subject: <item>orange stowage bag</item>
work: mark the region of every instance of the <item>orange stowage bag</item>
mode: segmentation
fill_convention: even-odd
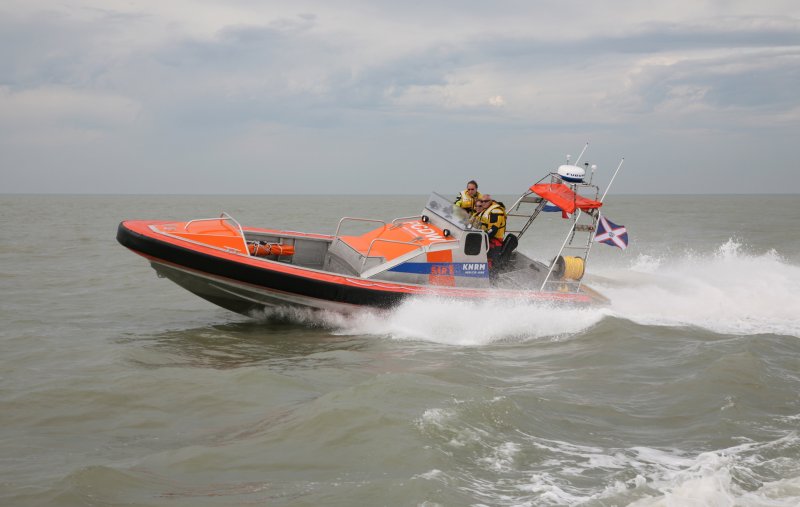
[[[542,183],[531,186],[530,190],[557,206],[567,213],[574,213],[576,208],[586,211],[602,207],[602,202],[592,200],[576,194],[567,186],[563,184]]]
[[[267,256],[271,255],[286,256],[290,256],[294,254],[294,246],[275,243],[250,243],[248,246],[249,253],[254,256]]]

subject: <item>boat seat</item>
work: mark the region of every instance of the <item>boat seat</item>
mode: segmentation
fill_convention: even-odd
[[[496,259],[496,269],[500,271],[504,270],[508,265],[512,255],[518,244],[518,238],[513,234],[507,234],[504,239],[499,253]]]
[[[505,238],[502,245],[501,250],[499,257],[499,261],[503,263],[507,262],[511,255],[513,251],[517,248],[518,244],[518,238],[513,234],[508,234]]]
[[[361,271],[381,264],[385,262],[383,258],[371,255],[364,261],[366,250],[363,253],[347,242],[344,237],[341,236],[333,240],[328,250],[324,264],[324,269],[334,272],[349,275],[360,276]]]

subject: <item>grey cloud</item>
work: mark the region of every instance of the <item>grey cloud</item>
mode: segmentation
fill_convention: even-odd
[[[263,26],[241,26],[227,27],[210,40],[185,39],[159,51],[153,59],[157,66],[153,71],[161,76],[161,81],[190,83],[189,88],[180,94],[169,93],[169,103],[161,104],[161,112],[172,111],[176,119],[194,124],[209,120],[228,122],[260,120],[319,126],[335,124],[347,110],[380,109],[388,105],[388,100],[410,87],[443,84],[447,73],[463,63],[463,52],[445,45],[371,65],[361,65],[351,42],[332,41],[318,36],[313,30],[314,17],[304,16],[297,22],[281,22]],[[147,64],[141,61],[133,64],[134,68]]]
[[[551,38],[532,32],[526,37],[492,33],[491,18],[486,29],[459,34],[442,25],[442,38],[430,37],[427,45],[365,58],[361,46],[373,35],[353,26],[330,32],[323,15],[305,12],[286,18],[228,26],[209,37],[178,35],[164,38],[163,20],[98,11],[93,18],[75,19],[51,12],[23,18],[7,11],[0,13],[0,86],[11,91],[5,97],[11,101],[18,90],[74,90],[74,107],[57,121],[102,131],[103,139],[90,149],[77,142],[65,151],[52,153],[55,161],[72,152],[79,167],[101,152],[113,160],[121,151],[130,155],[130,166],[206,168],[211,175],[218,166],[260,167],[264,161],[289,167],[296,157],[305,161],[296,168],[316,166],[357,172],[384,158],[392,158],[396,172],[435,166],[455,171],[518,163],[533,152],[550,153],[554,146],[605,136],[609,145],[631,143],[632,138],[646,135],[648,150],[675,149],[658,125],[677,94],[702,107],[677,127],[705,125],[723,140],[707,148],[715,154],[727,142],[719,111],[733,109],[744,125],[758,115],[800,107],[800,30],[796,18],[723,19],[702,24],[627,24],[622,35],[588,35],[582,38]],[[503,110],[479,105],[450,109],[432,102],[401,101],[409,90],[446,88],[456,79],[482,78],[493,72],[500,76],[499,85],[535,95],[520,78],[541,76],[548,117],[536,115],[538,102],[527,111],[511,100],[512,94],[487,84],[486,93],[506,96],[510,105]],[[753,136],[751,145],[787,153],[794,148],[797,128],[785,129],[780,139]],[[124,27],[131,34],[158,32],[160,47],[153,48],[155,41],[127,47],[115,35]],[[23,168],[45,163],[46,156],[25,163],[33,149],[22,152],[5,139],[3,150]],[[117,116],[80,117],[86,99],[103,110],[118,108]],[[566,113],[575,101],[584,109],[598,108],[599,113],[587,118]],[[557,89],[572,72],[589,84],[563,90]],[[47,145],[40,128],[30,128],[28,147]],[[480,2],[475,7],[488,17],[495,4]],[[672,64],[646,63],[651,56],[668,56]],[[370,5],[378,16],[391,16],[384,9]],[[420,12],[407,11],[405,21]],[[389,26],[403,25],[393,18]],[[451,177],[442,170],[442,182]]]
[[[357,61],[356,40],[336,39],[317,30],[319,21],[313,12],[256,25],[227,26],[210,39],[185,38],[171,41],[155,53],[114,54],[103,49],[104,41],[120,23],[138,23],[146,17],[102,12],[93,22],[73,22],[56,13],[46,13],[25,23],[1,22],[2,48],[21,47],[18,53],[7,49],[0,62],[5,84],[21,87],[55,83],[85,87],[105,87],[116,93],[134,95],[155,114],[170,116],[178,122],[202,123],[205,119],[226,122],[266,119],[314,124],[331,122],[346,110],[387,109],[410,88],[445,85],[450,74],[470,66],[489,64],[498,71],[513,74],[520,70],[579,69],[597,59],[682,50],[784,46],[800,46],[800,22],[790,19],[725,19],[705,25],[648,24],[632,27],[628,35],[566,40],[475,35],[457,44],[437,42],[426,48],[368,65]],[[668,95],[669,86],[710,86],[714,89],[705,96],[710,104],[740,103],[753,105],[792,100],[787,87],[770,90],[769,84],[741,75],[705,69],[691,62],[668,69],[652,69],[638,81],[644,107],[651,109]],[[764,73],[796,83],[795,72],[768,66]],[[756,87],[752,93],[738,91],[745,84]],[[30,40],[29,31],[42,35],[38,42]],[[718,68],[726,62],[714,61],[712,66]]]
[[[697,90],[697,102],[716,108],[760,108],[771,112],[799,106],[800,98],[797,91],[800,87],[800,48],[777,53],[769,51],[741,54],[729,54],[717,57],[682,61],[668,66],[656,65],[644,69],[636,78],[631,92],[637,94],[642,100],[640,111],[652,111],[657,107],[670,101],[678,91]]]
[[[600,51],[609,51],[639,53],[656,53],[669,51],[729,48],[751,48],[800,45],[800,21],[783,19],[766,20],[762,23],[756,23],[749,19],[747,23],[736,18],[720,18],[712,24],[704,25],[685,26],[674,24],[646,24],[640,32],[618,37],[603,38],[594,41],[588,46]]]
[[[723,107],[734,106],[755,108],[766,107],[775,110],[800,106],[800,49],[784,55],[762,54],[749,56],[740,60],[747,67],[734,73],[722,70],[717,72],[706,74],[701,70],[693,75],[707,78],[714,84],[706,97],[709,103]]]
[[[88,86],[120,57],[110,46],[109,41],[114,39],[116,33],[121,27],[146,20],[146,16],[97,10],[94,20],[75,19],[57,11],[45,11],[34,15],[24,16],[11,12],[0,12],[0,83],[18,89],[57,84],[76,86]]]
[[[531,37],[507,37],[485,36],[466,42],[465,54],[477,59],[492,58],[508,61],[530,61],[534,59],[539,63],[559,64],[576,59],[587,59],[600,54],[648,54],[675,51],[742,48],[754,48],[800,46],[800,20],[792,18],[765,19],[761,22],[747,21],[731,18],[722,18],[704,25],[686,25],[651,23],[630,27],[627,34],[610,36],[602,34],[581,38],[559,40]]]
[[[160,62],[168,66],[221,68],[251,72],[263,71],[264,67],[273,69],[282,65],[296,64],[301,65],[308,61],[299,60],[300,53],[315,55],[313,59],[322,59],[336,47],[332,44],[318,39],[309,33],[313,26],[313,19],[302,18],[298,20],[280,20],[264,26],[250,25],[228,26],[218,32],[214,38],[209,40],[189,39],[178,40],[156,52],[154,57]]]

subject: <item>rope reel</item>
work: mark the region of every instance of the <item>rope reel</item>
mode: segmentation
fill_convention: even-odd
[[[552,274],[559,279],[564,280],[579,280],[583,277],[585,270],[585,266],[584,259],[580,257],[566,256],[559,256],[556,260],[556,264]]]

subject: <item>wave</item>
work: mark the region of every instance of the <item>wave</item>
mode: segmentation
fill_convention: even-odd
[[[573,335],[590,327],[602,320],[605,311],[596,309],[578,309],[491,299],[475,303],[439,298],[412,298],[388,312],[361,312],[348,316],[328,316],[328,322],[336,326],[335,334],[362,334],[382,336],[400,340],[419,340],[450,345],[473,346],[508,341],[523,341]]]
[[[800,500],[800,476],[791,476],[798,472],[796,462],[789,465],[785,459],[772,460],[764,458],[779,449],[782,453],[798,446],[798,435],[793,433],[774,441],[759,443],[747,443],[726,449],[701,453],[693,456],[674,451],[663,451],[647,448],[635,448],[630,450],[636,453],[630,463],[646,475],[638,474],[632,485],[647,491],[644,497],[630,504],[631,507],[657,507],[675,505],[735,505],[787,507],[797,505]]]
[[[371,335],[400,340],[417,340],[457,346],[477,346],[500,342],[518,342],[541,339],[557,339],[583,333],[606,318],[621,318],[641,325],[661,327],[697,327],[717,333],[740,335],[773,334],[800,337],[800,317],[796,310],[800,305],[800,267],[790,264],[774,250],[759,254],[748,252],[746,246],[732,238],[712,252],[700,253],[689,251],[674,255],[641,254],[630,260],[629,265],[590,272],[584,281],[608,297],[612,302],[605,307],[573,308],[496,299],[468,303],[444,298],[411,298],[389,311],[361,310],[349,315],[293,309],[268,310],[262,317],[274,322],[296,322],[304,325],[324,327],[339,335]]]
[[[430,439],[434,447],[453,456],[456,463],[469,463],[475,466],[454,467],[445,471],[433,470],[419,478],[459,487],[489,505],[626,505],[634,507],[659,507],[693,505],[796,507],[800,499],[800,469],[796,460],[785,457],[795,455],[800,446],[800,438],[795,431],[764,442],[756,442],[745,439],[743,443],[724,448],[703,451],[639,446],[619,447],[588,445],[541,437],[524,431],[504,432],[494,429],[495,423],[475,419],[470,408],[475,402],[464,401],[450,406],[427,409],[416,422],[419,431]],[[495,416],[514,411],[514,404],[500,397],[481,408]]]
[[[642,254],[633,260],[629,267],[598,272],[594,285],[612,300],[610,315],[621,317],[643,325],[680,327],[693,326],[724,334],[746,335],[761,334],[774,334],[800,337],[800,315],[796,312],[800,305],[800,267],[790,264],[774,250],[759,254],[748,252],[746,246],[733,238],[709,254],[686,252],[677,256],[662,256]]]

